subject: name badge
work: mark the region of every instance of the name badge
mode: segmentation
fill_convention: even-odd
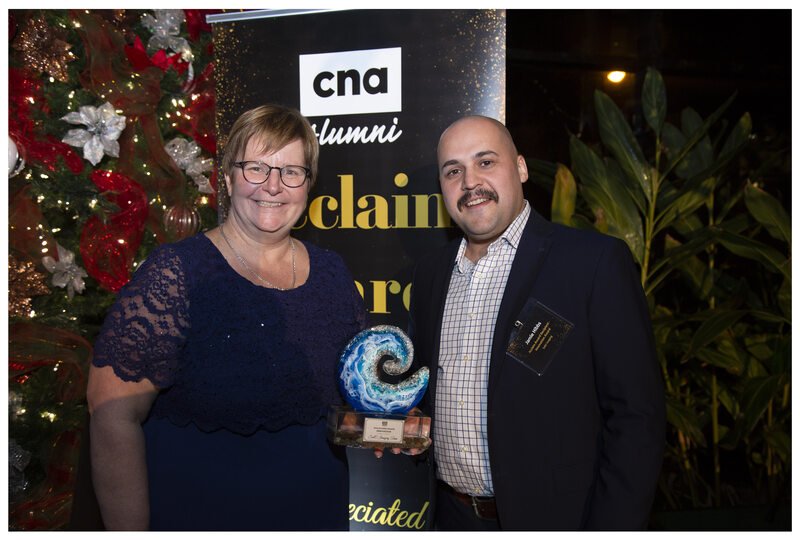
[[[538,375],[542,376],[575,325],[533,298],[529,298],[515,322],[516,327],[507,350],[507,354]]]

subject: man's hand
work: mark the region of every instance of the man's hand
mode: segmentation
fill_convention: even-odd
[[[418,455],[426,451],[430,446],[432,441],[430,437],[430,417],[423,416],[420,410],[416,407],[409,412],[409,415],[404,424],[404,435],[413,438],[418,438],[421,433],[425,438],[425,443],[423,447],[408,448],[402,447],[388,447],[389,451],[394,454],[398,454],[402,453],[411,456]],[[387,447],[374,448],[374,454],[376,458],[381,458]]]

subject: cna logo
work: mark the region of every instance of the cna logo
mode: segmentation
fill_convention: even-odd
[[[300,85],[300,106],[302,114],[309,117],[388,112],[397,112],[402,110],[401,73],[401,47],[391,48],[303,55],[299,55]]]

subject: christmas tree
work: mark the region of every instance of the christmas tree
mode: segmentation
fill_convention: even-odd
[[[82,428],[86,418],[85,390],[92,342],[114,297],[155,245],[180,239],[217,224],[215,155],[213,53],[211,30],[204,17],[215,10],[10,10],[9,17],[9,526],[10,530],[63,529],[68,523]]]

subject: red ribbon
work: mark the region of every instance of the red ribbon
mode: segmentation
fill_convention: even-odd
[[[9,329],[9,379],[24,375],[29,375],[39,367],[58,366],[54,399],[61,401],[77,401],[85,398],[86,380],[89,362],[92,352],[92,346],[86,339],[70,331],[33,322],[19,322],[11,325]]]
[[[190,100],[180,116],[176,120],[175,124],[176,129],[195,140],[200,147],[213,155],[216,155],[215,120],[215,98],[214,75],[214,63],[210,62],[203,71],[196,77],[191,86],[187,91],[190,95]]]
[[[9,68],[9,135],[14,141],[21,156],[29,163],[37,163],[54,172],[59,166],[58,159],[60,156],[69,170],[75,174],[79,174],[84,169],[84,163],[81,157],[69,146],[50,135],[44,135],[40,133],[32,117],[34,111],[48,112],[41,88],[41,84],[37,77],[25,69]]]
[[[141,243],[145,222],[148,216],[147,196],[140,185],[124,175],[109,171],[96,170],[91,173],[90,178],[111,202],[119,207],[121,211],[109,217],[105,223],[97,216],[92,216],[85,225],[82,231],[80,241],[80,252],[88,274],[100,283],[102,287],[115,293],[130,280],[130,270],[135,255]]]
[[[176,53],[170,56],[167,55],[165,50],[160,50],[148,57],[144,46],[140,38],[136,36],[133,45],[125,45],[125,53],[134,70],[140,72],[151,67],[158,67],[163,73],[172,67],[181,75],[185,73],[189,67],[189,63],[181,59],[180,53]]]
[[[123,110],[129,125],[136,128],[124,130],[119,140],[120,148],[118,171],[132,178],[149,193],[157,193],[165,205],[174,205],[184,200],[186,177],[163,148],[165,144],[159,128],[156,112],[162,93],[160,84],[163,77],[163,71],[155,66],[146,67],[133,78],[134,68],[130,62],[120,61],[120,57],[126,58],[124,39],[119,31],[98,16],[82,11],[72,11],[73,16],[81,23],[79,31],[84,41],[87,59],[86,68],[80,77],[82,86],[88,90],[107,97],[115,107]],[[146,224],[157,236],[159,242],[167,239],[160,219],[160,210],[155,208]],[[121,286],[118,281],[109,279],[109,285],[117,288]],[[113,272],[122,278],[121,268]],[[143,163],[150,174],[143,174]],[[137,132],[140,136],[140,143],[135,142]]]
[[[224,10],[218,9],[185,9],[184,12],[186,19],[189,38],[193,41],[197,39],[201,33],[207,32],[211,32],[211,26],[206,21],[206,15],[222,12]]]

